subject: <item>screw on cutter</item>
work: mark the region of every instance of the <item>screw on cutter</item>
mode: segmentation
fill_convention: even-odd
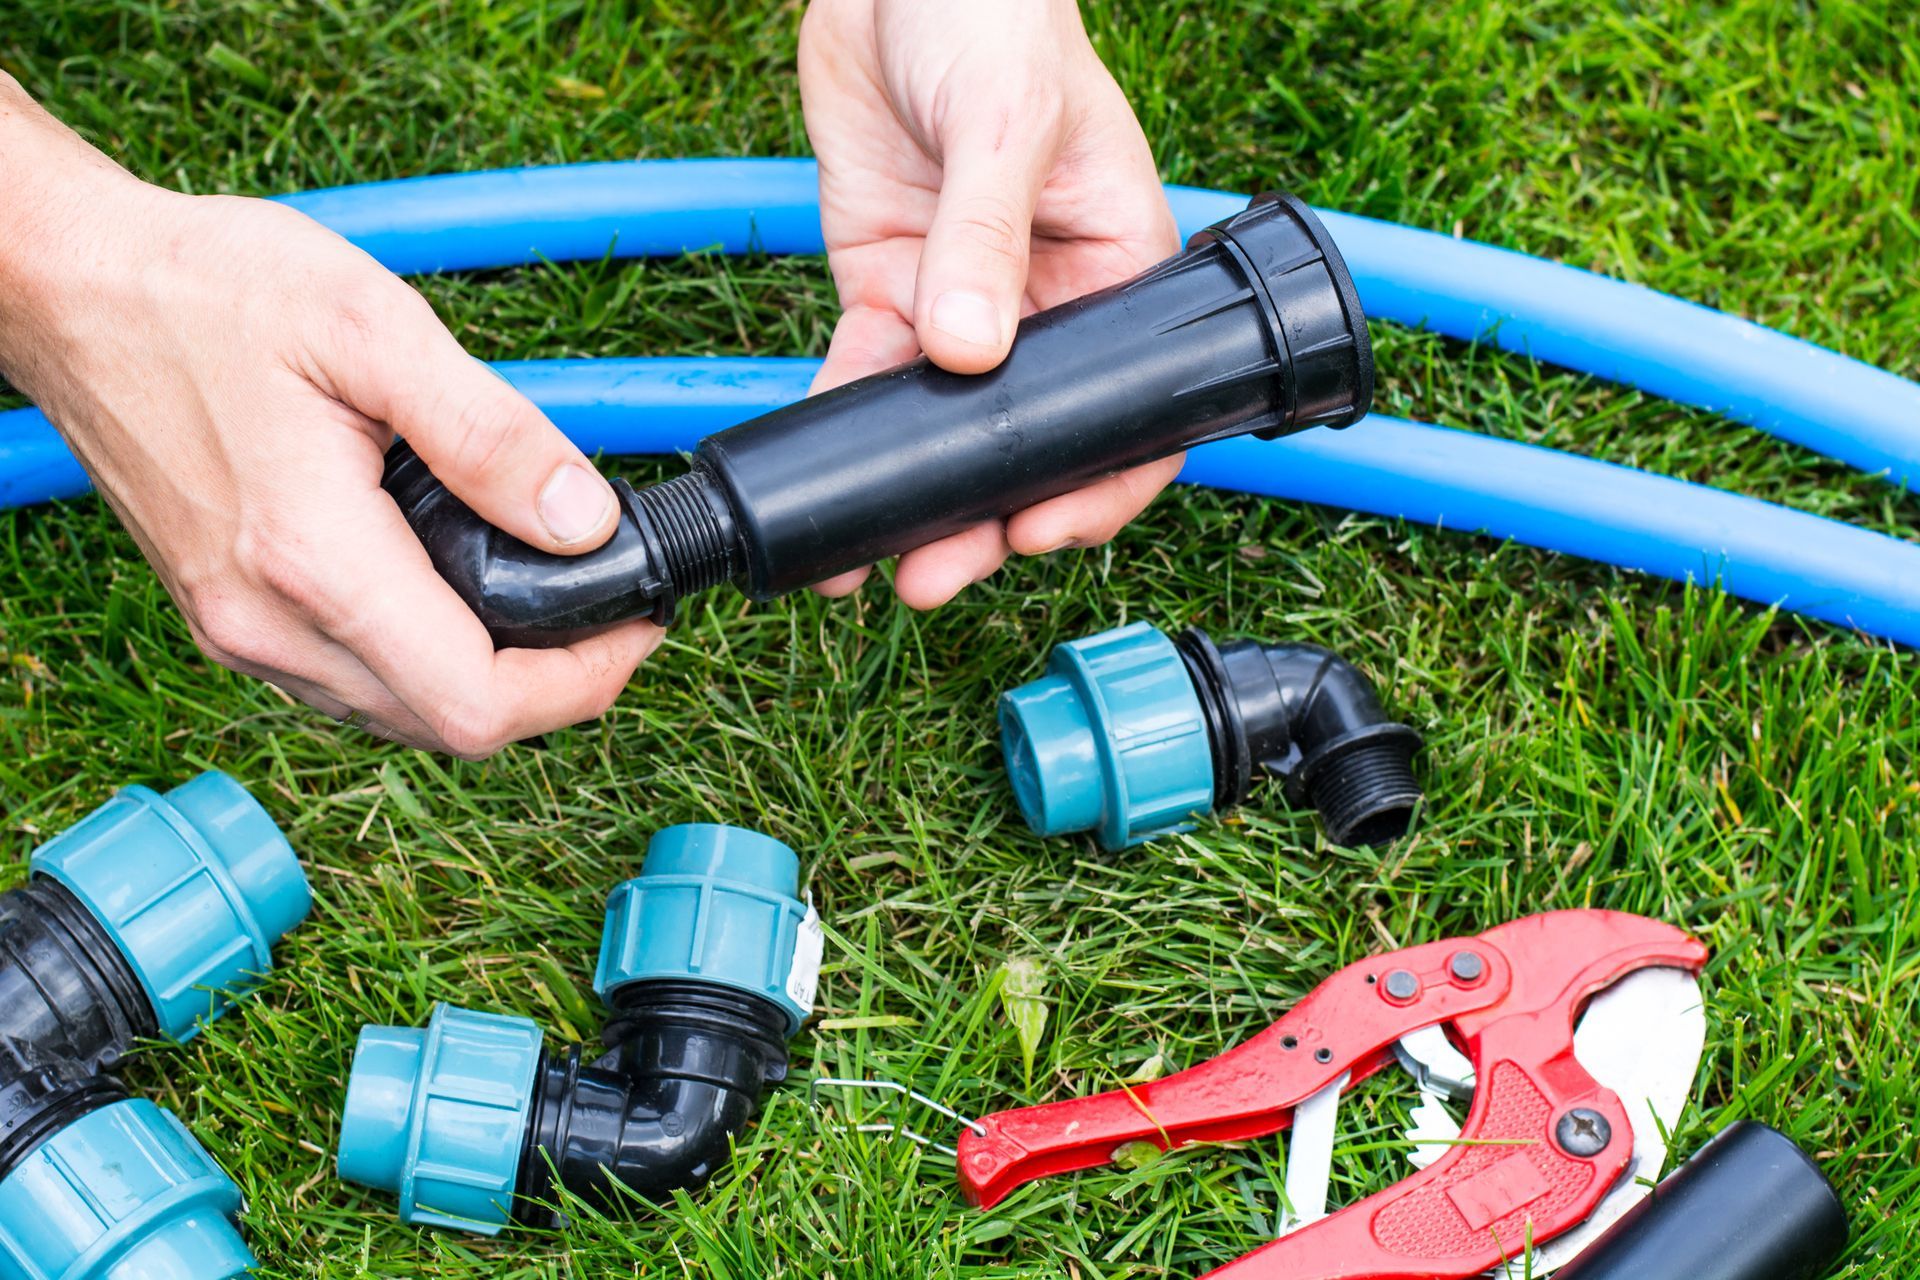
[[[810,1083],[808,1095],[810,1105],[817,1107],[819,1089],[828,1088],[876,1091],[892,1093],[931,1110],[980,1137],[987,1135],[984,1126],[941,1102],[898,1082],[882,1079],[868,1079],[818,1078]],[[957,1158],[957,1149],[951,1145],[937,1141],[902,1124],[885,1121],[855,1125],[854,1132],[898,1134],[917,1144],[952,1158]]]

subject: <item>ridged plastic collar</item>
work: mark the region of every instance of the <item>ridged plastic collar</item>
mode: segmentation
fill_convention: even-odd
[[[363,1027],[351,1069],[336,1166],[343,1179],[396,1194],[402,1221],[494,1236],[509,1223],[542,1049],[541,1030],[527,1018],[463,1010],[443,1003],[436,1005],[427,1029],[380,1026]]]
[[[811,1012],[820,956],[820,930],[806,903],[798,898],[799,859],[788,846],[759,832],[721,824],[690,824],[664,828],[651,838],[640,875],[617,887],[609,899],[594,987],[603,998],[627,983],[650,979],[709,981],[758,995],[778,1005],[788,1015],[789,1035],[797,1032]]]
[[[180,1042],[197,1034],[199,1020],[219,1017],[230,1006],[228,995],[251,985],[270,969],[272,944],[307,916],[311,892],[294,852],[268,814],[243,787],[222,772],[206,772],[163,796],[143,786],[128,786],[79,823],[34,851],[30,871],[61,883],[95,916],[127,960],[150,1000],[161,1034]]]
[[[239,1190],[176,1117],[143,1099],[121,1101],[85,1114],[38,1145],[0,1184],[0,1276],[45,1280],[230,1280],[246,1275],[256,1262],[234,1223],[243,1203]]]
[[[1045,837],[1093,829],[1102,848],[1117,850],[1184,827],[1191,818],[1211,811],[1215,790],[1212,751],[1201,704],[1188,671],[1172,641],[1148,623],[1136,623],[1058,646],[1050,657],[1047,676],[1004,693],[999,708],[1004,759],[1023,816],[1035,833]]]

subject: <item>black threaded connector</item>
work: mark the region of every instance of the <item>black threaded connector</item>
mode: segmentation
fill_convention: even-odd
[[[1358,731],[1304,759],[1297,770],[1299,781],[1289,794],[1300,793],[1319,814],[1330,841],[1345,846],[1386,844],[1409,832],[1423,794],[1413,774],[1412,757],[1421,744],[1418,736],[1401,725],[1389,724]]]
[[[685,475],[636,491],[632,511],[644,534],[649,534],[663,586],[652,619],[661,625],[670,624],[676,600],[715,587],[732,579],[740,571],[735,556],[737,542],[728,508],[704,470],[696,468]]]

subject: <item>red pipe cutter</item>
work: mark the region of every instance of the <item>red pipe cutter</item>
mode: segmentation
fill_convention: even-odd
[[[1656,1019],[1619,1005],[1610,1025],[1647,1042],[1635,1048],[1641,1071],[1668,1082],[1649,1092],[1685,1095],[1697,1066],[1703,1029],[1694,979],[1708,958],[1705,946],[1671,926],[1626,913],[1570,909],[1525,918],[1468,938],[1424,944],[1351,965],[1324,981],[1272,1027],[1214,1059],[1147,1085],[986,1116],[963,1131],[956,1153],[960,1184],[971,1202],[989,1208],[1028,1181],[1105,1164],[1125,1144],[1150,1141],[1163,1149],[1261,1137],[1298,1124],[1287,1182],[1293,1192],[1304,1129],[1325,1124],[1324,1158],[1331,1157],[1331,1108],[1341,1091],[1394,1063],[1401,1041],[1439,1026],[1471,1063],[1473,1097],[1458,1145],[1396,1185],[1303,1226],[1209,1274],[1234,1280],[1443,1280],[1476,1275],[1586,1224],[1596,1231],[1645,1191],[1636,1182],[1656,1176],[1664,1142],[1644,1091],[1631,1103],[1594,1075],[1576,1048],[1575,1024],[1593,998],[1643,970],[1665,970],[1691,991],[1696,1032],[1662,1038]],[[1657,1148],[1651,1169],[1635,1156]]]

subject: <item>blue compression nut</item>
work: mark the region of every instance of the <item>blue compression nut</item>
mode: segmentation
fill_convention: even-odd
[[[464,1010],[444,1004],[436,1005],[427,1029],[380,1026],[363,1027],[351,1070],[336,1165],[341,1178],[397,1195],[402,1222],[495,1235],[510,1222],[542,1048],[541,1030],[526,1018]]]
[[[817,917],[798,896],[799,862],[790,847],[762,833],[721,824],[689,824],[664,828],[653,835],[639,875],[616,888],[609,899],[594,987],[604,1000],[619,988],[635,981],[695,979],[732,987],[771,1001],[786,1013],[791,1037],[811,1013],[822,943]]]
[[[1058,646],[1050,657],[1047,676],[1002,694],[999,709],[1003,751],[1020,810],[1031,828],[1044,837],[1093,829],[1102,848],[1115,851],[1185,827],[1188,820],[1211,811],[1215,794],[1215,767],[1203,709],[1192,678],[1172,640],[1143,621]]]
[[[179,1042],[193,1038],[201,1020],[219,1017],[229,1006],[228,994],[245,989],[270,969],[272,944],[307,916],[312,895],[295,853],[269,815],[242,786],[224,773],[209,771],[162,795],[142,786],[128,786],[93,813],[34,852],[29,870],[62,884],[92,913],[125,957],[149,997],[162,1035]]]
[[[239,1190],[175,1116],[144,1100],[123,1100],[82,1116],[35,1147],[0,1183],[0,1275],[30,1280],[232,1280],[246,1275],[256,1262],[234,1224],[243,1202]]]

